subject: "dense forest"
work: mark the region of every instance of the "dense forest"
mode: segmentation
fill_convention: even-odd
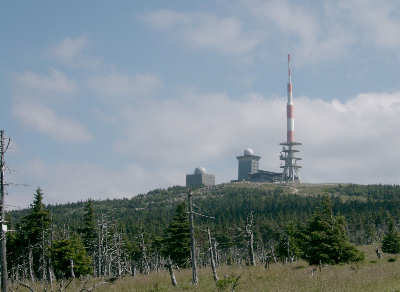
[[[347,240],[356,245],[380,243],[388,232],[394,235],[400,212],[400,187],[396,185],[360,185],[348,184],[314,185],[310,184],[288,185],[245,183],[231,183],[193,190],[193,204],[197,257],[200,266],[207,266],[214,255],[216,264],[246,263],[295,260],[298,256],[306,259],[311,263],[348,261],[344,259],[324,258],[320,251],[313,250],[311,234],[320,227],[319,233],[328,227],[337,233],[328,236],[343,243],[344,249],[340,251],[342,255],[347,253],[347,260],[362,258]],[[130,198],[98,201],[89,201],[57,205],[43,205],[44,191],[37,189],[30,209],[8,212],[8,228],[16,231],[8,234],[7,246],[10,278],[49,279],[52,272],[56,278],[72,277],[88,274],[96,276],[120,276],[124,274],[147,273],[169,266],[187,267],[190,263],[190,242],[187,215],[187,188],[176,186],[165,189],[159,189]],[[326,204],[324,213],[319,211]],[[207,233],[208,227],[211,235]]]
[[[216,220],[209,220],[199,217],[196,224],[207,224],[218,234],[230,233],[243,225],[249,212],[253,212],[254,216],[257,236],[264,241],[274,239],[282,228],[289,222],[302,222],[310,217],[323,196],[327,195],[331,196],[334,213],[342,215],[346,218],[349,236],[351,241],[357,244],[366,244],[380,240],[387,227],[387,221],[389,217],[400,218],[400,186],[394,185],[357,185],[353,184],[337,185],[299,185],[295,191],[290,187],[269,184],[263,185],[242,183],[221,185],[212,188],[195,190],[194,203],[198,210],[210,216],[214,216]],[[150,236],[162,233],[172,218],[178,204],[186,200],[186,188],[176,186],[165,189],[159,189],[130,198],[96,201],[92,202],[96,218],[103,216],[116,223],[123,229],[129,239],[134,239],[138,232],[144,232]],[[71,232],[79,229],[82,222],[86,201],[59,205],[49,205],[45,207],[52,215],[52,221],[59,228],[65,225]],[[16,223],[29,213],[29,209],[9,212],[12,224]]]

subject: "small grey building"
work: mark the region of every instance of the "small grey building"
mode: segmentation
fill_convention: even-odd
[[[187,174],[186,177],[186,187],[190,187],[209,186],[214,186],[215,184],[215,176],[212,174],[207,174],[205,168],[200,167],[195,169],[193,174]]]
[[[258,172],[259,168],[259,161],[261,158],[260,156],[254,155],[254,151],[252,149],[248,148],[244,150],[244,152],[242,156],[237,156],[238,162],[238,181],[247,180],[249,179],[249,175],[253,174]]]

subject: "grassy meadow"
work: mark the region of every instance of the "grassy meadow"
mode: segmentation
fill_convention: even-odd
[[[218,287],[213,280],[210,268],[199,269],[199,285],[196,287],[191,284],[191,269],[176,271],[178,286],[174,288],[171,284],[168,272],[164,271],[147,275],[139,275],[135,277],[125,277],[112,283],[99,286],[92,291],[104,292],[145,291],[151,292],[162,291],[231,291],[230,279],[235,279],[240,276],[237,287],[235,291],[277,291],[281,292],[292,291],[361,291],[365,292],[370,291],[385,291],[389,292],[400,291],[400,258],[392,255],[384,255],[383,259],[377,260],[373,246],[359,247],[366,252],[366,258],[364,262],[356,264],[349,264],[323,267],[320,272],[318,268],[312,275],[313,267],[302,261],[291,264],[271,264],[270,269],[266,269],[261,265],[254,267],[242,266],[238,265],[218,267],[218,275],[220,279],[225,279],[225,284]],[[75,280],[65,291],[81,291],[84,281]],[[86,283],[86,288],[91,288],[94,282],[100,282],[100,278]],[[27,288],[20,287],[12,291],[28,291]],[[45,291],[37,285],[30,285],[36,287],[35,291]]]

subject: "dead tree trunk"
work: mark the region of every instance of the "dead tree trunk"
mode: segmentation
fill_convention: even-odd
[[[140,235],[141,241],[141,245],[142,259],[142,263],[143,273],[147,275],[150,271],[148,260],[147,258],[146,247],[144,240],[144,236],[142,232]]]
[[[247,218],[246,231],[248,235],[249,239],[248,245],[249,251],[250,265],[255,266],[254,246],[254,236],[252,231],[253,221],[253,216],[252,211],[249,216]]]
[[[48,281],[50,285],[50,289],[52,292],[53,288],[53,275],[51,258],[49,255],[47,258],[47,273]],[[50,235],[49,244],[48,242],[49,249],[51,249],[53,240],[53,219],[51,216],[50,223],[51,221],[50,228]]]
[[[43,222],[42,222],[41,247],[42,248],[41,253],[41,265],[42,273],[41,280],[44,281],[46,280],[46,276],[47,268],[46,269],[47,264],[46,260],[45,249],[46,242],[45,241],[45,234],[43,226]]]
[[[171,280],[171,282],[173,286],[177,286],[177,283],[176,278],[174,273],[173,268],[172,262],[170,256],[168,259],[167,265]]]
[[[214,257],[212,241],[211,237],[210,230],[211,229],[207,228],[209,244],[209,249],[211,265],[214,279],[216,281],[218,281],[218,276],[216,270],[215,260]]]
[[[213,245],[213,249],[215,257],[215,261],[217,266],[220,265],[220,260],[217,249],[217,243],[215,239],[214,238]]]
[[[198,283],[197,268],[196,253],[195,247],[194,226],[194,220],[193,215],[194,217],[193,210],[192,193],[190,190],[188,193],[189,214],[190,231],[191,243],[191,252],[192,272],[192,283],[195,285],[199,284]]]
[[[32,247],[29,243],[28,252],[28,258],[29,264],[28,262],[29,269],[29,273],[30,279],[33,283],[35,279],[35,277],[34,279],[33,262],[33,258]]]
[[[275,264],[277,263],[277,259],[275,253],[274,248],[275,247],[271,246],[271,253],[273,260]]]
[[[117,263],[118,273],[118,277],[121,277],[122,273],[121,260],[121,235],[122,234],[118,233],[118,237],[117,254]]]
[[[0,133],[0,201],[1,201],[0,205],[1,211],[0,209],[1,223],[1,263],[1,288],[2,292],[7,292],[8,286],[7,258],[6,241],[6,229],[2,227],[5,226],[5,184],[4,179],[5,161],[4,157],[7,150],[10,144],[11,140],[4,137],[4,130],[1,130]]]
[[[74,278],[75,278],[74,267],[74,263],[73,259],[70,259],[70,269],[71,277]]]
[[[53,286],[53,274],[51,266],[51,260],[49,256],[48,258],[47,267],[47,271],[48,277],[47,275],[48,281],[52,292]]]

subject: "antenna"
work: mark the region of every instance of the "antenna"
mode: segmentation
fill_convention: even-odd
[[[287,140],[280,145],[284,146],[280,158],[284,163],[284,165],[280,167],[283,169],[282,178],[282,182],[288,183],[291,182],[299,182],[298,169],[302,167],[297,164],[297,160],[301,160],[301,158],[295,156],[295,153],[300,151],[294,148],[297,145],[302,145],[298,142],[295,142],[294,133],[294,109],[292,89],[291,75],[290,58],[290,54],[288,54],[288,73],[287,96],[287,104],[286,108],[287,124]]]

